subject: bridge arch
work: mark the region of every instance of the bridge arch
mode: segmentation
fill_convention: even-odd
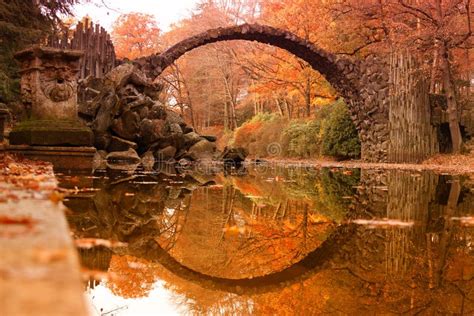
[[[370,161],[382,161],[386,160],[388,132],[384,127],[388,125],[388,112],[386,102],[379,102],[388,98],[388,78],[377,76],[379,69],[374,69],[374,60],[369,60],[364,63],[341,57],[326,51],[288,31],[268,26],[256,24],[244,24],[242,25],[212,29],[181,41],[160,54],[156,54],[135,60],[136,64],[146,73],[148,77],[155,78],[162,74],[164,70],[188,52],[202,46],[223,41],[240,40],[254,41],[278,47],[291,53],[305,61],[315,70],[322,74],[326,79],[346,101],[362,142],[362,159]]]
[[[309,253],[301,260],[282,270],[265,275],[252,278],[247,278],[235,279],[211,276],[189,268],[181,263],[160,246],[155,239],[150,239],[146,242],[140,244],[140,247],[131,247],[124,253],[156,263],[161,265],[170,272],[182,279],[199,285],[206,288],[240,294],[244,291],[248,294],[266,293],[293,284],[298,283],[309,278],[320,271],[329,267],[332,260],[338,256],[343,248],[353,236],[355,232],[356,226],[352,224],[345,224],[340,226],[317,248]]]

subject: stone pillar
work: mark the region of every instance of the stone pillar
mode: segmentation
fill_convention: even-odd
[[[55,146],[92,146],[92,131],[81,123],[78,118],[77,89],[77,78],[82,51],[56,49],[37,46],[16,53],[15,58],[19,61],[21,68],[21,95],[28,114],[28,120],[20,123],[13,129],[10,135],[10,145]]]

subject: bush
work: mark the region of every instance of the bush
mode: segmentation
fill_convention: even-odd
[[[250,121],[245,123],[234,131],[233,145],[239,147],[249,148],[250,144],[256,141],[258,137],[256,137],[260,130],[262,126],[262,122],[254,122]]]
[[[360,158],[361,146],[356,128],[351,118],[348,110],[345,104],[341,99],[332,105],[332,109],[327,120],[324,123],[322,142],[322,154],[335,157],[339,159],[343,159]]]
[[[251,157],[260,157],[276,156],[302,158],[314,158],[324,155],[333,156],[339,159],[355,158],[360,156],[360,144],[357,132],[345,104],[342,99],[332,104],[321,107],[313,120],[307,121],[296,120],[288,121],[276,114],[263,113],[255,116],[234,131],[230,145],[247,149]],[[269,153],[268,148],[273,142],[279,145],[276,151]]]
[[[321,122],[317,120],[306,122],[292,122],[283,132],[282,144],[284,144],[284,152],[285,156],[292,157],[305,158],[316,157],[320,155],[321,133]]]
[[[277,143],[280,141],[281,131],[281,126],[287,123],[275,114],[264,113],[254,116],[253,118],[234,131],[234,136],[231,142],[231,145],[237,147],[242,147],[248,150],[249,154],[256,157],[266,157],[269,155],[267,151],[268,146],[273,143]]]

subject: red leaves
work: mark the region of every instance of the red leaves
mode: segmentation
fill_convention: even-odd
[[[15,218],[10,217],[6,216],[0,216],[0,225],[8,225],[12,224],[21,225],[28,225],[28,226],[33,224],[33,220],[32,219],[27,217]]]
[[[0,215],[0,237],[6,238],[10,238],[25,234],[30,233],[34,230],[34,228],[36,221],[29,217],[15,217]]]
[[[37,198],[46,199],[48,193],[56,188],[57,182],[54,176],[51,164],[43,162],[26,160],[26,159],[12,155],[4,155],[0,160],[0,203],[4,203],[10,201],[16,201],[27,198]]]

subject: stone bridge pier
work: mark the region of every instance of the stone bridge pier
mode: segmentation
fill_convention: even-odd
[[[386,162],[389,145],[389,114],[388,106],[389,84],[388,68],[384,62],[371,55],[365,61],[358,61],[334,55],[291,33],[277,28],[255,24],[245,24],[243,25],[213,29],[181,41],[164,52],[135,60],[136,64],[151,78],[156,78],[168,67],[186,53],[196,48],[209,44],[223,41],[236,40],[254,41],[282,48],[307,62],[314,69],[323,75],[345,100],[348,105],[353,120],[359,133],[362,145],[362,159],[371,162]]]

